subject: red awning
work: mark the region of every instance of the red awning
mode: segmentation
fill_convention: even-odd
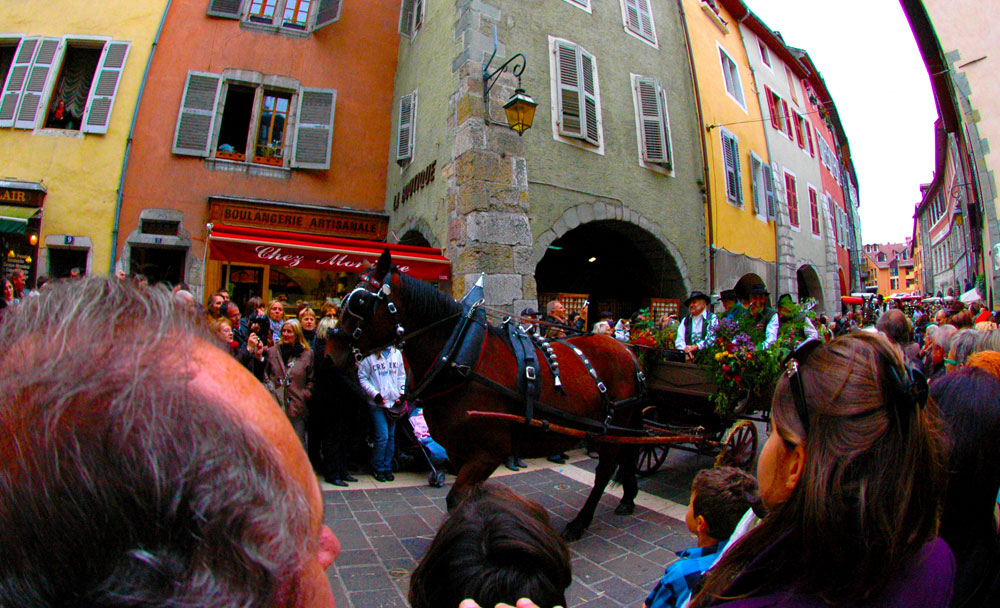
[[[441,255],[441,249],[278,231],[239,226],[215,225],[210,227],[209,242],[209,258],[219,261],[344,272],[361,273],[367,270],[366,262],[374,263],[386,248],[391,252],[393,262],[402,272],[419,279],[435,281],[450,280],[450,261]]]

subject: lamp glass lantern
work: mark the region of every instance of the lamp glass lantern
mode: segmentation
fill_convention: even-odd
[[[503,107],[506,114],[509,127],[520,135],[526,130],[531,128],[536,108],[538,104],[522,89],[518,88],[509,100],[505,103]]]

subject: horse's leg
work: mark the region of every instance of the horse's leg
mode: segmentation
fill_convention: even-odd
[[[605,491],[606,486],[615,470],[617,464],[616,457],[606,449],[600,450],[601,454],[595,473],[595,479],[593,488],[586,501],[574,520],[568,523],[561,536],[568,541],[578,540],[591,523],[598,504]]]
[[[458,471],[455,482],[447,495],[447,507],[450,512],[459,502],[466,489],[475,484],[488,479],[502,461],[487,452],[479,452],[467,458]]]
[[[635,509],[634,500],[638,493],[638,487],[636,475],[636,465],[638,454],[638,448],[630,446],[619,450],[617,461],[618,465],[618,475],[623,491],[622,499],[614,511],[615,515],[631,515]]]

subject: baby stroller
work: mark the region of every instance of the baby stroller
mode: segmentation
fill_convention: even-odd
[[[417,470],[423,469],[425,465],[430,471],[428,478],[429,486],[439,488],[444,485],[446,475],[444,469],[448,462],[447,455],[443,447],[438,444],[431,438],[423,417],[423,409],[418,404],[396,423],[396,440],[399,468]]]

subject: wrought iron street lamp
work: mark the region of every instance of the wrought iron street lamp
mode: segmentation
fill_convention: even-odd
[[[498,45],[496,28],[494,25],[494,48],[493,53],[482,69],[485,111],[484,122],[490,125],[490,101],[489,94],[499,77],[512,63],[519,59],[521,63],[514,63],[511,69],[513,74],[518,79],[518,84],[511,98],[505,103],[503,107],[507,117],[508,126],[520,135],[532,126],[534,116],[537,103],[524,90],[521,86],[521,75],[526,67],[526,56],[522,53],[516,53],[491,73],[489,68],[496,54]]]

